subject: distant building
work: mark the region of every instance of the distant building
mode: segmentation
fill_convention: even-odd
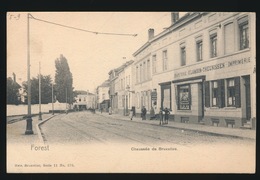
[[[110,96],[112,111],[124,115],[128,115],[131,108],[133,104],[132,101],[132,97],[131,93],[134,91],[131,91],[133,87],[132,80],[132,66],[133,60],[130,60],[125,63],[119,67],[109,72],[110,88]]]
[[[82,109],[88,109],[92,108],[91,109],[95,108],[95,94],[91,93],[87,91],[77,91],[75,92],[80,93],[76,96],[75,101],[73,104],[73,108]]]
[[[108,107],[109,109],[110,105],[109,90],[110,86],[109,80],[105,80],[107,81],[104,81],[101,85],[97,87],[96,92],[96,100],[97,108],[100,109],[102,108],[102,110],[108,112]]]

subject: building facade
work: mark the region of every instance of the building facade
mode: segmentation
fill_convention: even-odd
[[[134,99],[137,112],[140,112],[140,108],[144,106],[148,109],[153,106],[157,109],[168,107],[171,111],[171,119],[177,122],[190,123],[202,123],[208,125],[231,127],[249,126],[254,128],[256,115],[256,77],[255,70],[256,51],[255,47],[256,29],[256,21],[254,13],[242,12],[210,12],[202,13],[197,12],[193,13],[188,13],[179,19],[178,13],[172,13],[172,25],[156,36],[154,36],[153,28],[148,31],[148,42],[146,43],[133,54],[135,61],[133,64],[133,70],[134,88],[135,92]]]
[[[109,80],[105,80],[107,81],[104,81],[101,85],[97,87],[96,94],[96,100],[97,108],[101,110],[101,108],[103,112],[104,111],[108,112],[108,108],[110,107],[110,103],[109,92],[110,84]]]
[[[133,60],[129,60],[121,66],[117,68],[112,70],[109,72],[110,82],[110,99],[112,111],[115,113],[118,113],[122,115],[128,115],[130,110],[132,106],[132,93],[131,88],[133,87],[132,82],[132,66]]]
[[[82,92],[76,96],[75,101],[73,104],[73,108],[82,109],[94,109],[95,107],[95,94],[91,93],[87,91],[88,92]]]

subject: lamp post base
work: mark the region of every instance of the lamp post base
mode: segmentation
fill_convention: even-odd
[[[38,120],[42,120],[42,114],[43,113],[39,112],[39,116]]]
[[[27,122],[26,127],[25,135],[35,134],[34,133],[32,129],[32,118],[31,117],[27,117],[26,124]]]

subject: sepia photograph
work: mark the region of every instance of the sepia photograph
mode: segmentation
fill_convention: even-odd
[[[165,11],[161,12],[94,11],[46,12],[36,11],[28,12],[8,11],[6,15],[6,130],[6,173],[223,173],[254,174],[256,170],[256,12],[175,12]]]

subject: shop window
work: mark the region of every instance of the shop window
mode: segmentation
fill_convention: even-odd
[[[181,66],[185,66],[186,64],[186,48],[185,47],[181,47]]]
[[[197,61],[202,61],[202,48],[203,46],[202,41],[198,41],[196,44],[197,48]]]
[[[213,81],[212,84],[212,106],[217,106],[218,104],[218,82],[217,81]]]
[[[248,25],[248,21],[246,21],[239,25],[240,39],[240,50],[247,49],[245,48],[249,48],[249,40]]]
[[[227,102],[228,106],[235,106],[235,88],[234,79],[229,79],[227,82]]]
[[[190,110],[191,108],[191,100],[190,85],[180,85],[182,86],[178,86],[178,109],[181,110]]]
[[[227,79],[227,106],[232,107],[239,107],[241,106],[240,89],[240,77],[235,77],[237,78]]]
[[[217,57],[217,34],[214,34],[210,36],[210,52],[211,50],[210,55],[211,53],[211,58]]]
[[[211,91],[210,90],[210,81],[206,81],[204,84],[205,90],[205,97],[204,95],[205,101],[205,107],[210,107],[210,103],[212,107],[217,107],[221,108],[225,107],[225,88],[224,79],[219,79],[221,80],[212,81],[211,84]],[[210,96],[211,98],[211,104],[210,101]],[[210,92],[211,93],[211,97],[210,94]]]

